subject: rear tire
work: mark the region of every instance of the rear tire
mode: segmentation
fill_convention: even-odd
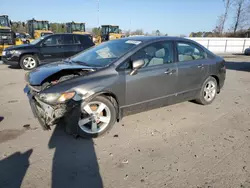
[[[38,64],[38,60],[34,55],[28,54],[29,55],[25,55],[21,57],[20,62],[19,62],[22,69],[27,70],[32,70],[37,67],[39,63]]]
[[[199,93],[199,95],[197,99],[196,98],[196,102],[203,105],[207,105],[212,103],[216,97],[218,89],[218,85],[216,79],[210,76],[211,77],[209,77],[205,80]]]
[[[81,137],[86,138],[95,138],[100,136],[106,133],[112,128],[116,121],[116,110],[114,104],[107,98],[103,96],[97,96],[90,101],[85,105],[81,107],[81,115],[80,119],[78,123],[78,133]],[[83,122],[88,122],[84,124]]]

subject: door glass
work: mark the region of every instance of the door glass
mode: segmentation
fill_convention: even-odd
[[[74,42],[73,35],[63,35],[63,44],[65,45],[74,44]]]
[[[85,35],[81,35],[83,36],[76,35],[75,38],[75,42],[76,44],[80,44],[85,45],[89,47],[94,45],[92,40],[91,37],[92,36]]]
[[[77,35],[74,36],[75,44],[81,44],[80,37]]]
[[[197,46],[195,44],[180,42],[181,43],[177,43],[178,56],[179,62],[187,61],[191,61],[196,60],[203,59],[205,58],[203,50],[201,49]]]
[[[135,53],[132,58],[132,60],[134,60],[143,59],[145,63],[143,67],[147,67],[161,65],[172,63],[174,62],[173,59],[174,55],[173,54],[173,43],[170,41],[165,41],[163,42],[158,42],[151,44]]]
[[[46,40],[45,38],[44,44],[47,46],[51,46],[58,45],[62,44],[61,36],[59,35],[55,35],[57,36],[52,36],[47,38]]]

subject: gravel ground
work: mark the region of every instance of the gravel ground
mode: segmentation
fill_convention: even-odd
[[[250,188],[250,61],[249,57],[240,56],[227,59],[227,78],[224,88],[212,105],[203,106],[188,102],[178,104],[126,117],[121,122],[116,124],[109,134],[94,140],[75,139],[65,134],[58,126],[50,131],[43,131],[32,115],[27,98],[23,92],[25,71],[8,67],[0,64],[0,188],[9,187],[42,188],[46,187],[61,188],[76,188],[80,187],[89,188],[95,187],[122,188],[148,187],[153,188],[166,187],[189,188],[230,188]]]

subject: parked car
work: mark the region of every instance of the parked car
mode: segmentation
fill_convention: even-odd
[[[91,35],[69,34],[53,34],[44,36],[32,41],[30,44],[26,44],[17,46],[13,46],[5,49],[2,54],[2,59],[4,63],[10,65],[19,66],[26,70],[31,70],[35,68],[40,64],[52,62],[64,59],[72,56],[90,47],[95,46],[92,40]]]
[[[250,55],[250,47],[246,49],[245,50],[244,54],[246,55]]]
[[[79,135],[85,137],[96,137],[106,132],[119,120],[126,115],[183,101],[194,100],[201,104],[206,105],[212,103],[224,84],[226,74],[225,61],[194,41],[183,38],[169,37],[136,37],[109,41],[101,44],[78,54],[67,61],[41,66],[30,72],[26,76],[27,85],[24,90],[28,95],[32,110],[44,129],[49,129],[53,125],[63,121],[66,128],[67,132],[75,136]]]

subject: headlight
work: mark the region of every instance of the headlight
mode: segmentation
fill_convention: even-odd
[[[13,54],[19,54],[20,52],[16,50],[11,50],[8,52],[12,55]]]
[[[5,56],[6,55],[6,51],[2,51],[2,56]]]
[[[54,103],[59,102],[57,103],[62,103],[73,98],[74,97],[76,93],[73,90],[73,92],[57,93],[39,94],[41,95],[39,95],[39,99],[40,99],[45,102],[50,103]]]

